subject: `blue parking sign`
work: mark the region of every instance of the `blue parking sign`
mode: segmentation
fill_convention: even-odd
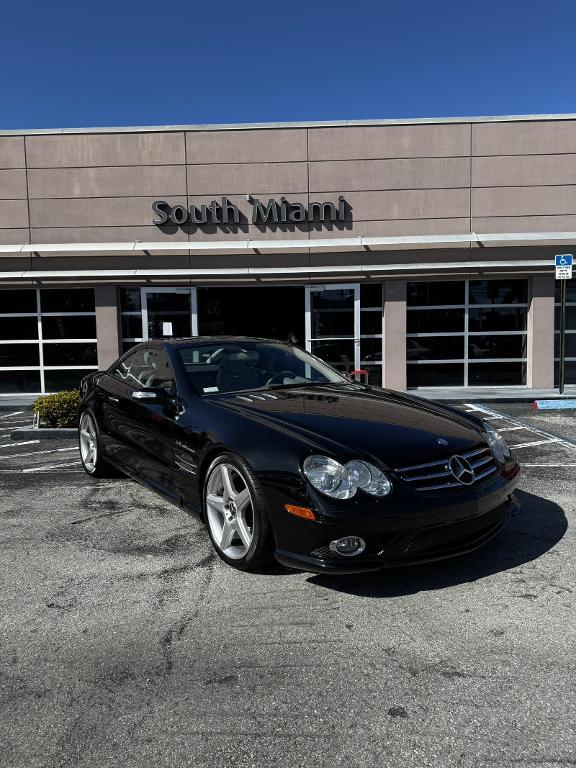
[[[562,254],[555,256],[555,267],[569,267],[573,266],[573,254]]]

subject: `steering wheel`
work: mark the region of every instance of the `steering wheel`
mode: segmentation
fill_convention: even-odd
[[[288,377],[293,380],[297,378],[295,374],[291,371],[287,370],[283,370],[276,373],[266,381],[266,386],[273,384],[284,384],[284,378]]]

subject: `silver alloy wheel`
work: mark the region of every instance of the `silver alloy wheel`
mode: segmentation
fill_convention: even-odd
[[[244,478],[238,469],[229,463],[222,463],[214,467],[207,480],[206,493],[207,518],[214,542],[223,554],[232,559],[240,559],[247,554],[252,543],[254,532],[254,519],[251,494]]]
[[[97,441],[95,425],[92,418],[88,413],[84,413],[81,418],[80,423],[80,448],[81,458],[84,466],[88,472],[93,472],[97,461]]]

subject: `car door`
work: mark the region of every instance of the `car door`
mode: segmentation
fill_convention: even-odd
[[[177,415],[174,377],[170,362],[164,350],[155,346],[142,346],[127,358],[123,358],[115,369],[108,374],[104,384],[103,424],[111,443],[111,453],[115,459],[159,491],[174,498],[178,498],[175,482],[175,461],[173,436],[174,420]]]

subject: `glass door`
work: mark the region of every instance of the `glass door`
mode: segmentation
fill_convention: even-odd
[[[196,293],[196,288],[141,288],[141,296],[143,331],[143,337],[145,341],[151,339],[174,338],[186,337],[198,335]]]
[[[306,286],[306,349],[344,374],[360,368],[360,286],[356,284]]]

